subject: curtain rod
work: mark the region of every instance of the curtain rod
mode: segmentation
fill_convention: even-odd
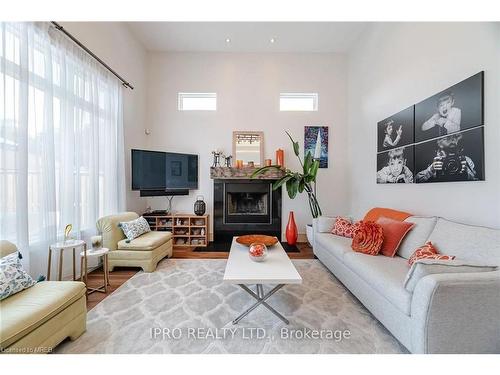
[[[135,88],[131,84],[124,79],[109,66],[102,60],[90,50],[71,34],[62,26],[58,22],[51,21],[51,23],[56,29],[60,31],[64,34],[76,44],[102,65],[122,82],[122,85],[129,88],[133,90]]]

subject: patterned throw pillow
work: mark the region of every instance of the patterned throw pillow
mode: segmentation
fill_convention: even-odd
[[[455,256],[444,255],[440,254],[435,246],[429,241],[424,245],[417,249],[413,254],[408,260],[408,263],[410,267],[418,260],[423,259],[451,260],[455,259]]]
[[[353,240],[351,246],[354,251],[359,252],[370,255],[376,255],[380,252],[384,238],[383,234],[383,230],[381,226],[375,222],[367,221],[360,221],[359,226],[354,235]]]
[[[138,237],[143,234],[151,231],[147,220],[142,216],[134,220],[126,222],[120,222],[118,225],[122,230],[127,238],[127,242],[128,242]]]
[[[342,236],[342,237],[353,238],[354,235],[358,228],[359,228],[360,222],[352,223],[350,219],[338,216],[336,219],[334,226],[331,233],[335,235]]]
[[[0,301],[12,295],[32,286],[37,283],[24,270],[17,251],[1,258],[0,259]]]

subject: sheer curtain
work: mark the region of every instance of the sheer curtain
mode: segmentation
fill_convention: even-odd
[[[12,241],[20,248],[32,275],[46,274],[47,248],[50,243],[61,240],[65,225],[72,223],[74,235],[84,239],[95,232],[95,222],[99,216],[123,210],[125,192],[123,154],[122,86],[118,80],[66,37],[47,23],[0,23],[0,238]]]

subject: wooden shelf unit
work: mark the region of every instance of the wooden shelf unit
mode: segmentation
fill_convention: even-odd
[[[198,216],[193,214],[171,214],[173,215],[150,213],[146,213],[142,215],[149,223],[151,230],[158,231],[168,231],[172,232],[173,238],[173,245],[176,247],[206,247],[209,241],[209,216],[207,215]],[[183,241],[185,243],[179,243]]]

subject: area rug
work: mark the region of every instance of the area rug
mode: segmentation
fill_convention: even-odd
[[[76,341],[66,341],[56,348],[56,353],[398,353],[406,353],[405,349],[318,260],[297,260],[293,261],[303,280],[302,285],[287,285],[266,301],[290,320],[288,326],[262,306],[258,307],[236,325],[232,325],[232,320],[254,303],[252,297],[237,286],[226,284],[222,282],[226,260],[187,260],[169,259],[161,262],[154,273],[138,273],[88,313],[87,331]]]

